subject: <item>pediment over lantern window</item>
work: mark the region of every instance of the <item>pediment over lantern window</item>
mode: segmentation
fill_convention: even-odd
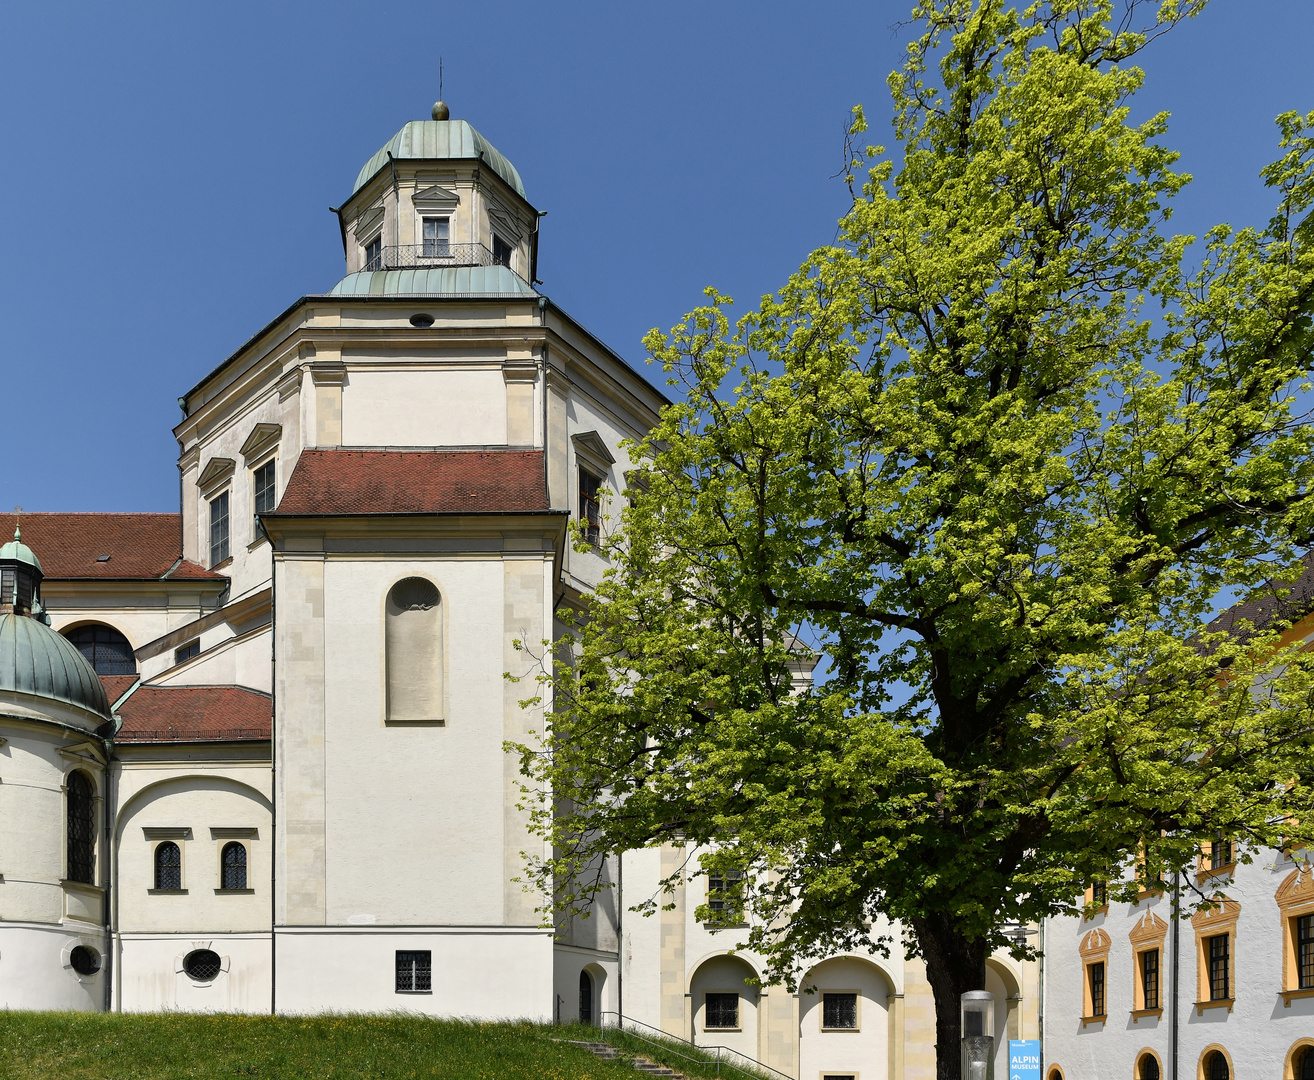
[[[412,197],[412,201],[417,207],[430,208],[454,208],[460,203],[460,197],[456,193],[435,184],[416,192]]]
[[[384,207],[380,205],[362,212],[357,219],[354,229],[354,233],[358,239],[362,239],[368,234],[374,231],[381,223],[385,213]]]
[[[505,236],[514,243],[519,243],[523,238],[525,231],[524,225],[515,217],[503,210],[495,206],[490,206],[488,211],[491,224],[498,233]]]

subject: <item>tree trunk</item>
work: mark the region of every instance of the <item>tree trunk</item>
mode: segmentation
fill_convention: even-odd
[[[937,1080],[961,1080],[961,1042],[960,997],[965,991],[985,989],[985,964],[987,952],[983,941],[969,941],[957,931],[953,920],[943,915],[910,920],[925,962],[935,1002],[936,1032]]]

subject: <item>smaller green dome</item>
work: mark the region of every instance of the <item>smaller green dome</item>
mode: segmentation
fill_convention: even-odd
[[[393,159],[442,160],[467,159],[482,160],[524,199],[526,192],[516,168],[473,127],[465,120],[410,121],[365,163],[359,172],[352,190],[353,196],[381,169],[388,165],[389,153]]]
[[[13,539],[0,547],[0,560],[12,560],[28,564],[41,571],[42,567],[38,558],[31,548],[21,542],[20,528],[16,527]]]
[[[71,642],[36,618],[9,613],[0,615],[0,690],[14,691],[53,699],[84,708],[109,720],[111,708],[104,686],[90,663]]]

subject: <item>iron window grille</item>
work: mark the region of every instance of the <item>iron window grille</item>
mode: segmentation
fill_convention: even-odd
[[[725,870],[709,870],[707,879],[708,907],[713,914],[712,921],[720,924],[735,925],[742,924],[744,911],[744,876],[742,870],[729,869]]]
[[[739,993],[705,993],[704,1029],[737,1029],[739,1025]]]
[[[1300,989],[1314,988],[1314,914],[1299,917],[1296,921],[1297,937],[1297,951],[1298,985]]]
[[[1159,999],[1160,995],[1159,950],[1148,950],[1141,953],[1141,965],[1143,1000],[1143,1009],[1155,1009],[1160,1007]]]
[[[579,517],[583,530],[584,538],[588,543],[597,546],[600,541],[600,499],[601,479],[582,469],[579,472]]]
[[[822,1080],[856,1080],[855,1074],[835,1074],[827,1073],[822,1075]]]
[[[828,1029],[857,1029],[857,993],[824,993],[823,998],[822,1027]]]
[[[1233,844],[1227,840],[1220,839],[1211,842],[1209,862],[1211,870],[1222,868],[1229,865],[1233,862]]]
[[[210,501],[210,563],[212,567],[226,560],[230,554],[229,503],[229,493],[226,491]]]
[[[364,254],[364,263],[362,270],[366,272],[381,269],[381,256],[382,250],[381,237],[376,237],[365,245]]]
[[[78,945],[71,950],[69,960],[70,965],[77,974],[86,977],[93,976],[101,970],[101,960],[99,954],[94,950],[82,945]]]
[[[1304,1050],[1300,1058],[1298,1080],[1314,1080],[1314,1048],[1309,1048]]]
[[[588,972],[582,970],[579,979],[579,1022],[583,1024],[593,1024],[593,991],[592,980]]]
[[[431,951],[396,951],[396,992],[431,992]]]
[[[95,883],[95,811],[92,784],[81,771],[75,771],[69,775],[67,786],[67,847],[68,879],[89,884]]]
[[[154,888],[162,890],[178,890],[182,888],[181,877],[181,854],[179,846],[174,841],[164,841],[157,845],[154,855]]]
[[[1207,1080],[1230,1080],[1230,1072],[1227,1061],[1223,1054],[1215,1050],[1210,1057],[1207,1066]]]
[[[98,675],[128,675],[137,673],[134,651],[124,635],[110,626],[96,624],[78,627],[68,632],[65,637],[86,657]]]
[[[221,854],[221,889],[226,890],[247,890],[247,853],[245,845],[239,842],[230,842],[223,847]]]
[[[1092,1016],[1106,1016],[1105,971],[1105,965],[1102,961],[1089,965],[1089,978]]]
[[[1139,1080],[1160,1080],[1160,1073],[1159,1064],[1156,1058],[1149,1054],[1145,1054],[1140,1060],[1138,1072],[1139,1076]]]
[[[184,970],[188,976],[197,981],[208,982],[216,978],[222,968],[221,956],[208,949],[194,950],[186,956],[183,963]]]
[[[1230,935],[1223,934],[1207,938],[1208,952],[1208,965],[1210,1000],[1230,1000]]]

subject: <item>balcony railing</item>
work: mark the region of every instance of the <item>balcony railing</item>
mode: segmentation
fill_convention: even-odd
[[[488,248],[481,244],[454,244],[438,240],[427,240],[419,244],[399,245],[382,247],[377,254],[362,265],[361,272],[399,269],[483,266],[496,266],[499,262]]]

